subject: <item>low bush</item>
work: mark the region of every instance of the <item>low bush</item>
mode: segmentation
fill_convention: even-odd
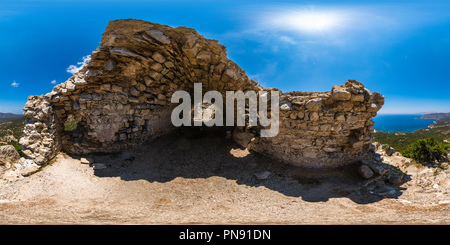
[[[448,153],[448,149],[450,146],[450,144],[446,143],[442,141],[438,141],[431,137],[432,138],[420,139],[416,140],[414,143],[409,145],[402,153],[403,156],[411,158],[421,163],[439,161],[443,160],[447,160],[446,158]]]

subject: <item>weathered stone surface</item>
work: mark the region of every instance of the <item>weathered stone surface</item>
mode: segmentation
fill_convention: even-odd
[[[164,44],[170,44],[170,40],[166,35],[165,37],[164,33],[159,30],[149,30],[145,32],[154,39]]]
[[[321,109],[322,103],[322,99],[318,98],[316,99],[312,99],[310,100],[305,104],[306,108],[307,109],[311,111],[317,111]]]
[[[22,176],[26,176],[25,177],[37,172],[40,168],[33,160],[21,158],[18,163],[21,166],[15,171],[18,171]]]
[[[82,69],[64,83],[55,86],[49,94],[38,96],[30,96],[24,108],[27,124],[24,129],[24,137],[19,141],[23,146],[23,152],[36,164],[41,165],[55,156],[60,149],[68,153],[114,152],[139,145],[144,141],[164,134],[176,128],[171,124],[171,111],[177,105],[170,102],[172,94],[179,90],[188,91],[192,97],[194,83],[202,83],[203,92],[214,90],[224,93],[228,91],[268,91],[277,89],[265,89],[247,76],[243,70],[226,56],[226,48],[216,41],[205,38],[192,29],[184,27],[175,28],[143,21],[130,19],[111,21],[107,27],[98,48],[91,53],[91,58]],[[322,168],[350,164],[366,158],[373,131],[372,119],[384,103],[384,96],[375,92],[372,93],[356,80],[349,80],[343,85],[333,86],[332,91],[323,93],[301,92],[281,93],[280,102],[279,134],[275,137],[269,138],[259,137],[263,126],[248,126],[248,119],[245,127],[235,128],[233,138],[244,147],[269,155],[295,165]],[[64,124],[70,116],[77,119],[77,128],[73,131],[64,131]]]
[[[89,158],[81,158],[80,161],[82,164],[89,164],[94,162],[93,159]]]
[[[390,146],[386,146],[385,153],[386,151],[386,155],[391,156],[396,152],[395,149]]]
[[[264,172],[255,173],[255,177],[259,180],[264,180],[268,178],[269,178],[269,177],[271,174],[271,172],[267,171],[262,171]]]
[[[348,91],[343,88],[341,87],[343,86],[334,86],[332,89],[332,98],[336,100],[343,101],[350,100],[350,99],[352,96],[352,94]]]
[[[280,110],[291,110],[292,106],[292,103],[288,101],[281,101],[280,104]]]
[[[0,146],[0,164],[12,164],[18,161],[20,157],[20,156],[13,146],[9,145],[4,145],[6,146]]]
[[[40,167],[40,166],[36,164],[34,160],[21,157],[17,160],[11,163],[6,163],[2,166],[1,164],[0,167],[0,173],[4,172],[0,177],[0,178],[9,182],[12,182],[18,180],[22,178],[30,175],[39,171]]]
[[[367,179],[371,178],[373,175],[373,171],[366,165],[361,165],[358,169],[359,174],[364,178]]]

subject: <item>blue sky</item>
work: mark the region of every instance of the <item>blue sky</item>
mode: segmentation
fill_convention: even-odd
[[[207,38],[216,39],[227,48],[228,56],[245,70],[249,76],[266,87],[276,87],[284,91],[330,91],[333,85],[342,84],[348,79],[357,79],[372,91],[380,92],[386,96],[386,103],[380,113],[389,114],[395,113],[410,114],[430,112],[450,112],[450,1],[233,1],[192,1],[86,0],[49,0],[43,1],[1,0],[0,8],[0,112],[21,113],[28,96],[49,93],[55,84],[65,82],[72,74],[66,71],[71,65],[79,66],[84,57],[97,48],[108,21],[116,19],[136,18],[168,25],[173,27],[184,26],[193,28]]]

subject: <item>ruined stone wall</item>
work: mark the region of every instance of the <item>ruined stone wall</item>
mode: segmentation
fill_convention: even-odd
[[[24,132],[24,136],[20,141],[27,156],[38,164],[43,164],[62,150],[69,153],[113,152],[140,144],[144,141],[166,133],[174,129],[170,119],[171,111],[177,105],[169,102],[173,93],[182,90],[193,93],[194,83],[202,83],[203,93],[212,90],[219,91],[225,96],[226,91],[266,90],[247,76],[243,70],[226,56],[226,48],[214,40],[205,39],[193,29],[182,27],[175,28],[138,20],[119,20],[110,22],[97,49],[91,53],[91,58],[83,68],[64,83],[55,86],[49,94],[38,96],[30,96],[23,112],[28,119]],[[273,138],[260,138],[258,132],[261,127],[237,127],[234,133],[236,141],[240,142],[256,151],[265,153],[294,164],[316,167],[328,167],[346,164],[349,160],[363,157],[372,136],[373,126],[372,118],[383,104],[384,97],[376,93],[371,93],[358,82],[350,80],[344,85],[334,86],[332,92],[320,93],[290,92],[282,94],[280,105],[280,134]],[[64,131],[64,123],[70,116],[79,121],[76,131]]]
[[[333,86],[332,91],[323,93],[297,92],[283,93],[280,99],[280,125],[279,134],[272,138],[257,138],[249,143],[249,147],[255,151],[264,153],[298,166],[318,168],[327,167],[334,167],[354,163],[369,157],[368,153],[369,145],[373,139],[374,123],[372,119],[384,103],[384,96],[376,92],[372,93],[356,80],[349,80],[343,85]],[[255,137],[258,131],[253,130]],[[253,131],[246,129],[247,133]]]

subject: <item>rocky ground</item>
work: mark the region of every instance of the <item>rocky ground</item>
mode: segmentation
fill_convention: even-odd
[[[372,162],[365,163],[369,168],[365,173],[372,171],[372,176],[365,179],[358,173],[363,171],[359,165],[325,171],[308,170],[285,165],[262,155],[251,153],[238,147],[231,139],[225,139],[225,132],[186,132],[177,132],[147,144],[138,149],[112,155],[100,154],[82,156],[59,154],[56,161],[35,174],[9,183],[5,181],[0,183],[0,223],[7,224],[177,224],[210,223],[323,224],[448,224],[450,220],[450,171],[445,164],[435,167],[417,166],[395,153],[388,157],[382,148],[377,148]]]

